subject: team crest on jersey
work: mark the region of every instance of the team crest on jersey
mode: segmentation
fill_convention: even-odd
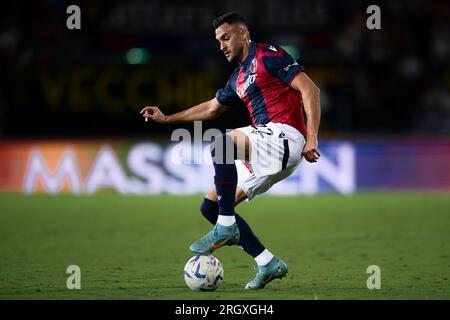
[[[251,63],[250,68],[250,72],[252,73],[256,73],[257,67],[257,62],[256,58],[254,58]]]

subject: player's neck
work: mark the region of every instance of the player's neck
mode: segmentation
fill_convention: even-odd
[[[251,41],[247,42],[249,43],[244,43],[242,55],[240,59],[239,60],[239,65],[242,65],[243,63],[246,59],[249,53],[251,44]]]

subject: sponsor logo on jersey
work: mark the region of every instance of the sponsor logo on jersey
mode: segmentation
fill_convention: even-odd
[[[285,68],[282,68],[286,71],[288,71],[290,67],[294,66],[298,66],[299,65],[297,61],[296,61],[292,64],[287,65]]]
[[[237,93],[240,98],[242,98],[244,95],[249,86],[254,83],[256,78],[257,74],[250,74],[245,81],[244,85],[240,88],[238,88]]]
[[[257,62],[256,58],[254,58],[251,63],[250,68],[250,74],[246,79],[243,86],[241,88],[237,88],[237,93],[240,98],[242,98],[250,85],[254,83],[256,79],[257,73],[256,75],[257,67]]]

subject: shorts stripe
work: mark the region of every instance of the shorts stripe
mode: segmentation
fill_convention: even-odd
[[[283,142],[284,148],[284,152],[282,162],[282,170],[284,170],[287,166],[288,161],[289,157],[289,144],[288,139],[284,139]]]
[[[252,170],[250,168],[247,163],[243,160],[241,160],[242,163],[247,169],[250,173],[251,174],[253,174]]]

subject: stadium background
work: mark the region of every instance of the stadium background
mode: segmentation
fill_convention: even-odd
[[[201,143],[202,132],[209,128],[227,129],[249,124],[246,108],[231,110],[219,119],[203,123],[200,134],[189,124],[167,126],[144,122],[137,112],[145,105],[157,105],[170,114],[211,98],[227,80],[234,67],[226,63],[214,37],[211,21],[223,12],[238,11],[247,18],[253,41],[280,44],[298,60],[321,89],[322,118],[318,144],[323,156],[318,164],[307,164],[260,199],[241,208],[264,241],[273,246],[294,265],[291,281],[273,284],[279,298],[301,299],[330,298],[449,298],[448,269],[450,162],[450,23],[450,5],[444,1],[296,1],[127,1],[16,1],[3,3],[0,15],[0,139],[1,267],[0,298],[274,298],[261,293],[248,297],[237,288],[254,273],[246,256],[231,249],[217,255],[224,260],[227,277],[222,291],[213,296],[196,296],[187,291],[179,274],[189,255],[187,245],[208,228],[197,210],[202,195],[212,184],[211,164],[187,164],[193,155],[180,153],[170,136],[176,128],[190,131],[197,154],[207,153],[207,144]],[[370,291],[365,287],[365,268],[376,259],[389,270],[391,290]],[[65,288],[65,266],[74,263],[88,270],[83,291],[75,292]],[[366,29],[367,6],[374,3],[381,7],[381,30]],[[81,9],[81,30],[66,29],[67,7],[77,3]],[[173,231],[180,235],[164,248],[153,248]],[[274,232],[267,226],[276,214],[281,224]],[[285,230],[283,225],[294,224],[299,229]],[[301,241],[300,249],[286,243]],[[72,249],[77,259],[71,259],[66,251]],[[128,252],[118,258],[113,252]]]

